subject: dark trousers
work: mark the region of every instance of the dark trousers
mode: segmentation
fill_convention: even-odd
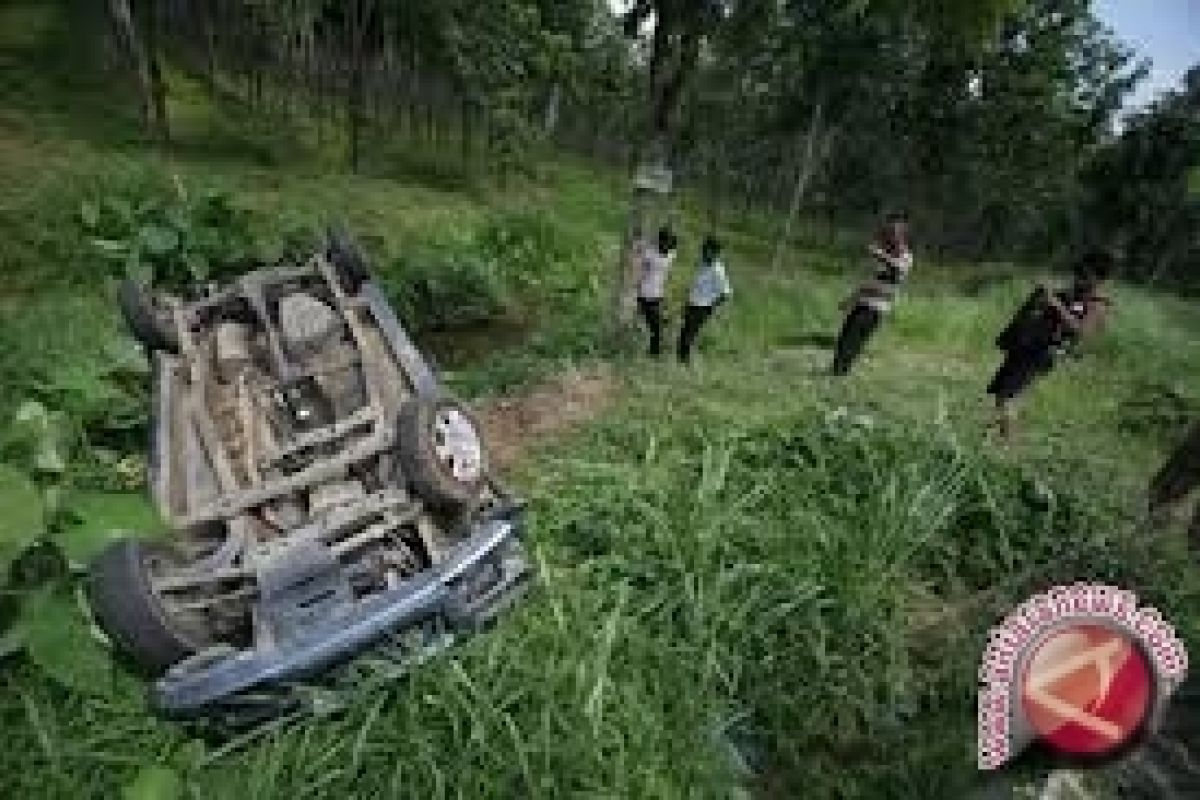
[[[650,356],[657,356],[661,354],[662,329],[663,325],[662,314],[662,299],[649,299],[639,297],[637,302],[640,312],[645,320],[650,335],[649,352]]]
[[[700,330],[713,312],[713,306],[700,306],[688,304],[684,309],[683,320],[678,345],[678,357],[681,362],[687,363],[690,358],[691,351]]]
[[[876,309],[861,304],[855,306],[847,315],[837,340],[833,365],[833,372],[837,375],[844,375],[848,373],[852,364],[859,355],[868,340],[877,328],[881,320],[881,313]]]
[[[1009,401],[1023,393],[1036,378],[1049,372],[1054,367],[1054,356],[1052,350],[1044,348],[1018,348],[1006,351],[1004,360],[987,386],[987,393],[993,396],[999,401]]]

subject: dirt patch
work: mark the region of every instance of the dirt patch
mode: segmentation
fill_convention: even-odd
[[[531,444],[549,439],[597,416],[611,401],[616,393],[616,381],[609,368],[601,366],[560,374],[520,395],[512,397],[489,399],[478,404],[475,413],[484,431],[492,463],[504,469],[514,463]]]

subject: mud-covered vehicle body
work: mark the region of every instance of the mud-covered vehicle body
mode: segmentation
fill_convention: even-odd
[[[154,501],[174,535],[167,539],[125,539],[113,545],[92,564],[88,594],[100,625],[133,661],[156,676],[154,697],[161,710],[174,716],[209,712],[250,692],[312,677],[396,633],[433,623],[449,631],[482,624],[518,594],[528,570],[519,540],[519,506],[489,475],[479,432],[467,409],[447,396],[367,272],[360,252],[344,237],[332,236],[311,258],[257,270],[189,299],[158,295],[127,282],[121,289],[121,307],[131,328],[152,355],[154,392],[149,481]]]

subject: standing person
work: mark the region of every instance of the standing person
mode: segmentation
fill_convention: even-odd
[[[848,302],[849,308],[837,341],[832,368],[833,375],[845,375],[885,315],[890,311],[900,288],[912,269],[913,261],[907,221],[902,214],[889,214],[876,238],[867,249],[877,264],[874,277],[860,286]]]
[[[638,283],[638,306],[649,331],[649,355],[656,357],[661,354],[661,347],[663,320],[662,315],[662,305],[667,278],[674,259],[677,243],[677,238],[669,227],[664,226],[659,230],[656,242],[653,247],[643,248],[640,261],[640,275]]]
[[[709,236],[702,243],[700,264],[694,279],[684,311],[678,346],[678,357],[681,363],[688,363],[693,345],[701,328],[717,307],[731,295],[731,289],[721,257],[722,246],[716,238]]]
[[[1040,283],[996,341],[997,347],[1005,352],[1004,360],[988,385],[987,392],[995,398],[996,418],[994,424],[1006,440],[1011,438],[1015,422],[1015,401],[1038,376],[1050,372],[1059,356],[1084,336],[1092,334],[1100,325],[1111,301],[1100,292],[1115,267],[1115,257],[1107,251],[1093,250],[1085,254],[1075,266],[1073,283],[1065,289],[1055,291]]]

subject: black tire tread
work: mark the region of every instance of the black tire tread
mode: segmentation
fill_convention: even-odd
[[[405,475],[421,498],[435,507],[448,508],[470,507],[476,503],[483,488],[483,480],[470,484],[464,484],[445,472],[434,453],[432,432],[434,414],[445,405],[453,405],[470,420],[478,431],[478,424],[472,415],[461,404],[446,398],[436,399],[414,398],[402,406],[397,423],[397,451]],[[486,474],[486,450],[483,455],[484,464],[480,474]]]
[[[123,280],[118,289],[118,303],[125,321],[132,335],[149,351],[164,351],[178,353],[179,343],[174,331],[169,327],[163,324],[150,304],[145,290],[133,280]]]
[[[136,539],[123,539],[112,544],[93,560],[89,570],[87,585],[88,598],[100,626],[113,640],[115,644],[142,669],[158,674],[197,651],[197,647],[183,632],[171,628],[150,586],[143,560],[146,544]]]

